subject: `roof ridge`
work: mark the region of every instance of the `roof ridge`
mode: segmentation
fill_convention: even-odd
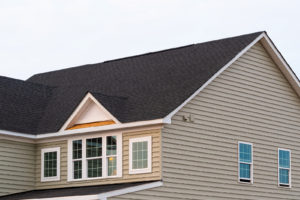
[[[52,71],[44,72],[35,74],[27,79],[26,81],[28,81],[35,76],[51,73],[68,70],[78,69],[79,68],[91,66],[113,62],[127,59],[145,56],[155,54],[157,54],[170,51],[181,49],[198,45],[203,44],[225,40],[236,38],[243,37],[255,34],[261,33],[261,34],[266,32],[264,31],[259,31],[251,33],[245,34],[230,37],[217,39],[193,44],[176,47],[173,47],[161,50],[150,52],[139,54],[131,56],[127,56],[120,58],[113,59],[100,62],[87,64],[75,66],[73,67],[64,68]]]

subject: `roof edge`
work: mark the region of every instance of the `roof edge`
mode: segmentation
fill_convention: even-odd
[[[232,59],[216,73],[197,90],[188,98],[181,104],[166,116],[163,118],[164,122],[169,123],[171,123],[171,120],[174,115],[189,102],[197,95],[208,85],[217,77],[230,66],[239,58],[251,48],[251,47],[262,39],[264,39],[263,38],[267,40],[269,39],[266,32],[263,32],[258,36],[249,44],[242,50]],[[271,45],[269,42],[268,44],[271,46]],[[293,75],[295,75],[294,72]]]
[[[130,187],[128,188],[117,190],[105,193],[99,195],[99,200],[107,200],[108,197],[112,197],[126,194],[134,192],[136,192],[144,190],[158,187],[163,186],[163,182],[161,181],[156,181],[158,182],[147,183],[142,185]]]
[[[68,136],[74,135],[82,133],[87,133],[87,132],[91,133],[96,132],[111,131],[123,129],[140,127],[147,126],[157,125],[161,125],[167,123],[162,119],[155,119],[153,120],[141,121],[125,123],[121,124],[114,124],[105,126],[93,127],[84,128],[80,129],[68,130],[64,130],[52,133],[46,133],[42,134],[34,135],[23,133],[4,130],[0,130],[0,135],[11,137],[15,137],[35,140],[53,138]]]

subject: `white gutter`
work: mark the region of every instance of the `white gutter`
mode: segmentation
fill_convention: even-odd
[[[136,192],[148,189],[159,187],[163,185],[163,182],[159,181],[157,182],[156,182],[140,185],[139,186],[135,186],[123,189],[113,191],[105,193],[99,194],[98,199],[101,200],[107,200],[107,198],[117,196],[126,194],[134,192]]]
[[[95,127],[84,128],[80,129],[68,130],[60,131],[53,133],[48,133],[36,135],[32,135],[24,133],[15,132],[3,130],[0,130],[0,135],[12,136],[17,137],[32,139],[41,139],[57,137],[64,136],[72,135],[80,133],[93,132],[98,132],[114,130],[129,128],[133,128],[136,127],[154,125],[163,124],[165,123],[163,119],[157,119],[155,120],[144,121],[119,124],[114,124],[105,126]]]

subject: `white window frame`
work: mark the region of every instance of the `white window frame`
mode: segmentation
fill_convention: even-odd
[[[147,173],[151,173],[152,171],[152,137],[150,136],[145,137],[133,138],[129,139],[129,174],[136,174]],[[144,141],[148,142],[148,156],[147,160],[148,162],[148,166],[147,168],[139,169],[133,169],[132,166],[132,144],[135,142],[146,142]]]
[[[68,181],[81,181],[85,180],[104,179],[117,178],[122,177],[122,133],[118,132],[117,133],[103,134],[95,134],[87,136],[77,136],[72,138],[68,140]],[[102,137],[102,154],[101,158],[105,158],[106,159],[102,159],[102,177],[96,177],[88,178],[87,170],[87,160],[92,159],[96,159],[95,157],[91,158],[87,158],[86,155],[86,141],[87,139],[98,138],[98,137]],[[112,157],[106,155],[106,137],[109,136],[116,136],[117,138],[117,174],[116,176],[109,176],[107,175],[108,171],[107,164],[107,157]],[[82,158],[77,160],[82,160],[82,178],[80,179],[74,179],[73,174],[73,154],[72,143],[76,140],[82,140]]]
[[[239,141],[238,144],[238,182],[243,183],[248,183],[253,184],[253,144],[248,142]],[[240,159],[240,150],[239,148],[240,144],[244,144],[251,145],[251,163],[246,163],[244,164],[250,164],[250,177],[249,181],[251,182],[247,182],[241,181],[240,174],[240,163],[244,163],[244,162],[241,162]]]
[[[55,181],[59,181],[60,179],[60,147],[56,147],[52,148],[47,148],[41,149],[41,182]],[[49,152],[57,152],[57,176],[53,177],[44,177],[44,154]]]
[[[292,167],[291,164],[291,150],[282,148],[278,148],[278,186],[281,187],[286,188],[290,188],[292,187],[291,174]],[[289,152],[290,158],[290,168],[284,168],[279,166],[279,152],[280,150],[287,151]],[[280,178],[279,169],[289,169],[289,185],[287,186],[282,186],[285,185],[280,183]]]

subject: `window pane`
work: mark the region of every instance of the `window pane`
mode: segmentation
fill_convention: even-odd
[[[117,174],[117,164],[116,157],[111,157],[107,158],[108,160],[108,176],[116,176]]]
[[[242,162],[246,162],[251,163],[252,161],[252,146],[249,144],[239,143],[239,160]]]
[[[107,155],[116,155],[117,145],[117,141],[116,136],[108,136],[107,139],[107,144],[106,142],[107,148]]]
[[[57,176],[57,152],[48,152],[44,153],[44,177],[53,177]]]
[[[279,180],[280,184],[289,184],[289,170],[287,169],[279,169]]]
[[[134,142],[132,145],[132,168],[135,169],[140,169],[147,168],[148,166],[148,142],[146,141],[142,142]]]
[[[81,159],[82,157],[82,140],[75,140],[77,141],[73,141],[73,159]]]
[[[81,179],[82,177],[82,162],[81,160],[79,161],[74,161],[74,179]]]
[[[86,155],[88,158],[91,157],[98,157],[102,156],[102,139],[100,136],[99,138],[95,138],[89,139],[86,140]]]
[[[102,177],[102,159],[94,159],[92,160],[88,160],[88,176],[89,178],[96,177]]]
[[[285,150],[279,150],[279,167],[288,168],[290,168],[290,152]]]
[[[241,179],[245,178],[246,179],[250,179],[250,172],[251,174],[250,166],[252,165],[248,164],[240,163],[240,177]]]

